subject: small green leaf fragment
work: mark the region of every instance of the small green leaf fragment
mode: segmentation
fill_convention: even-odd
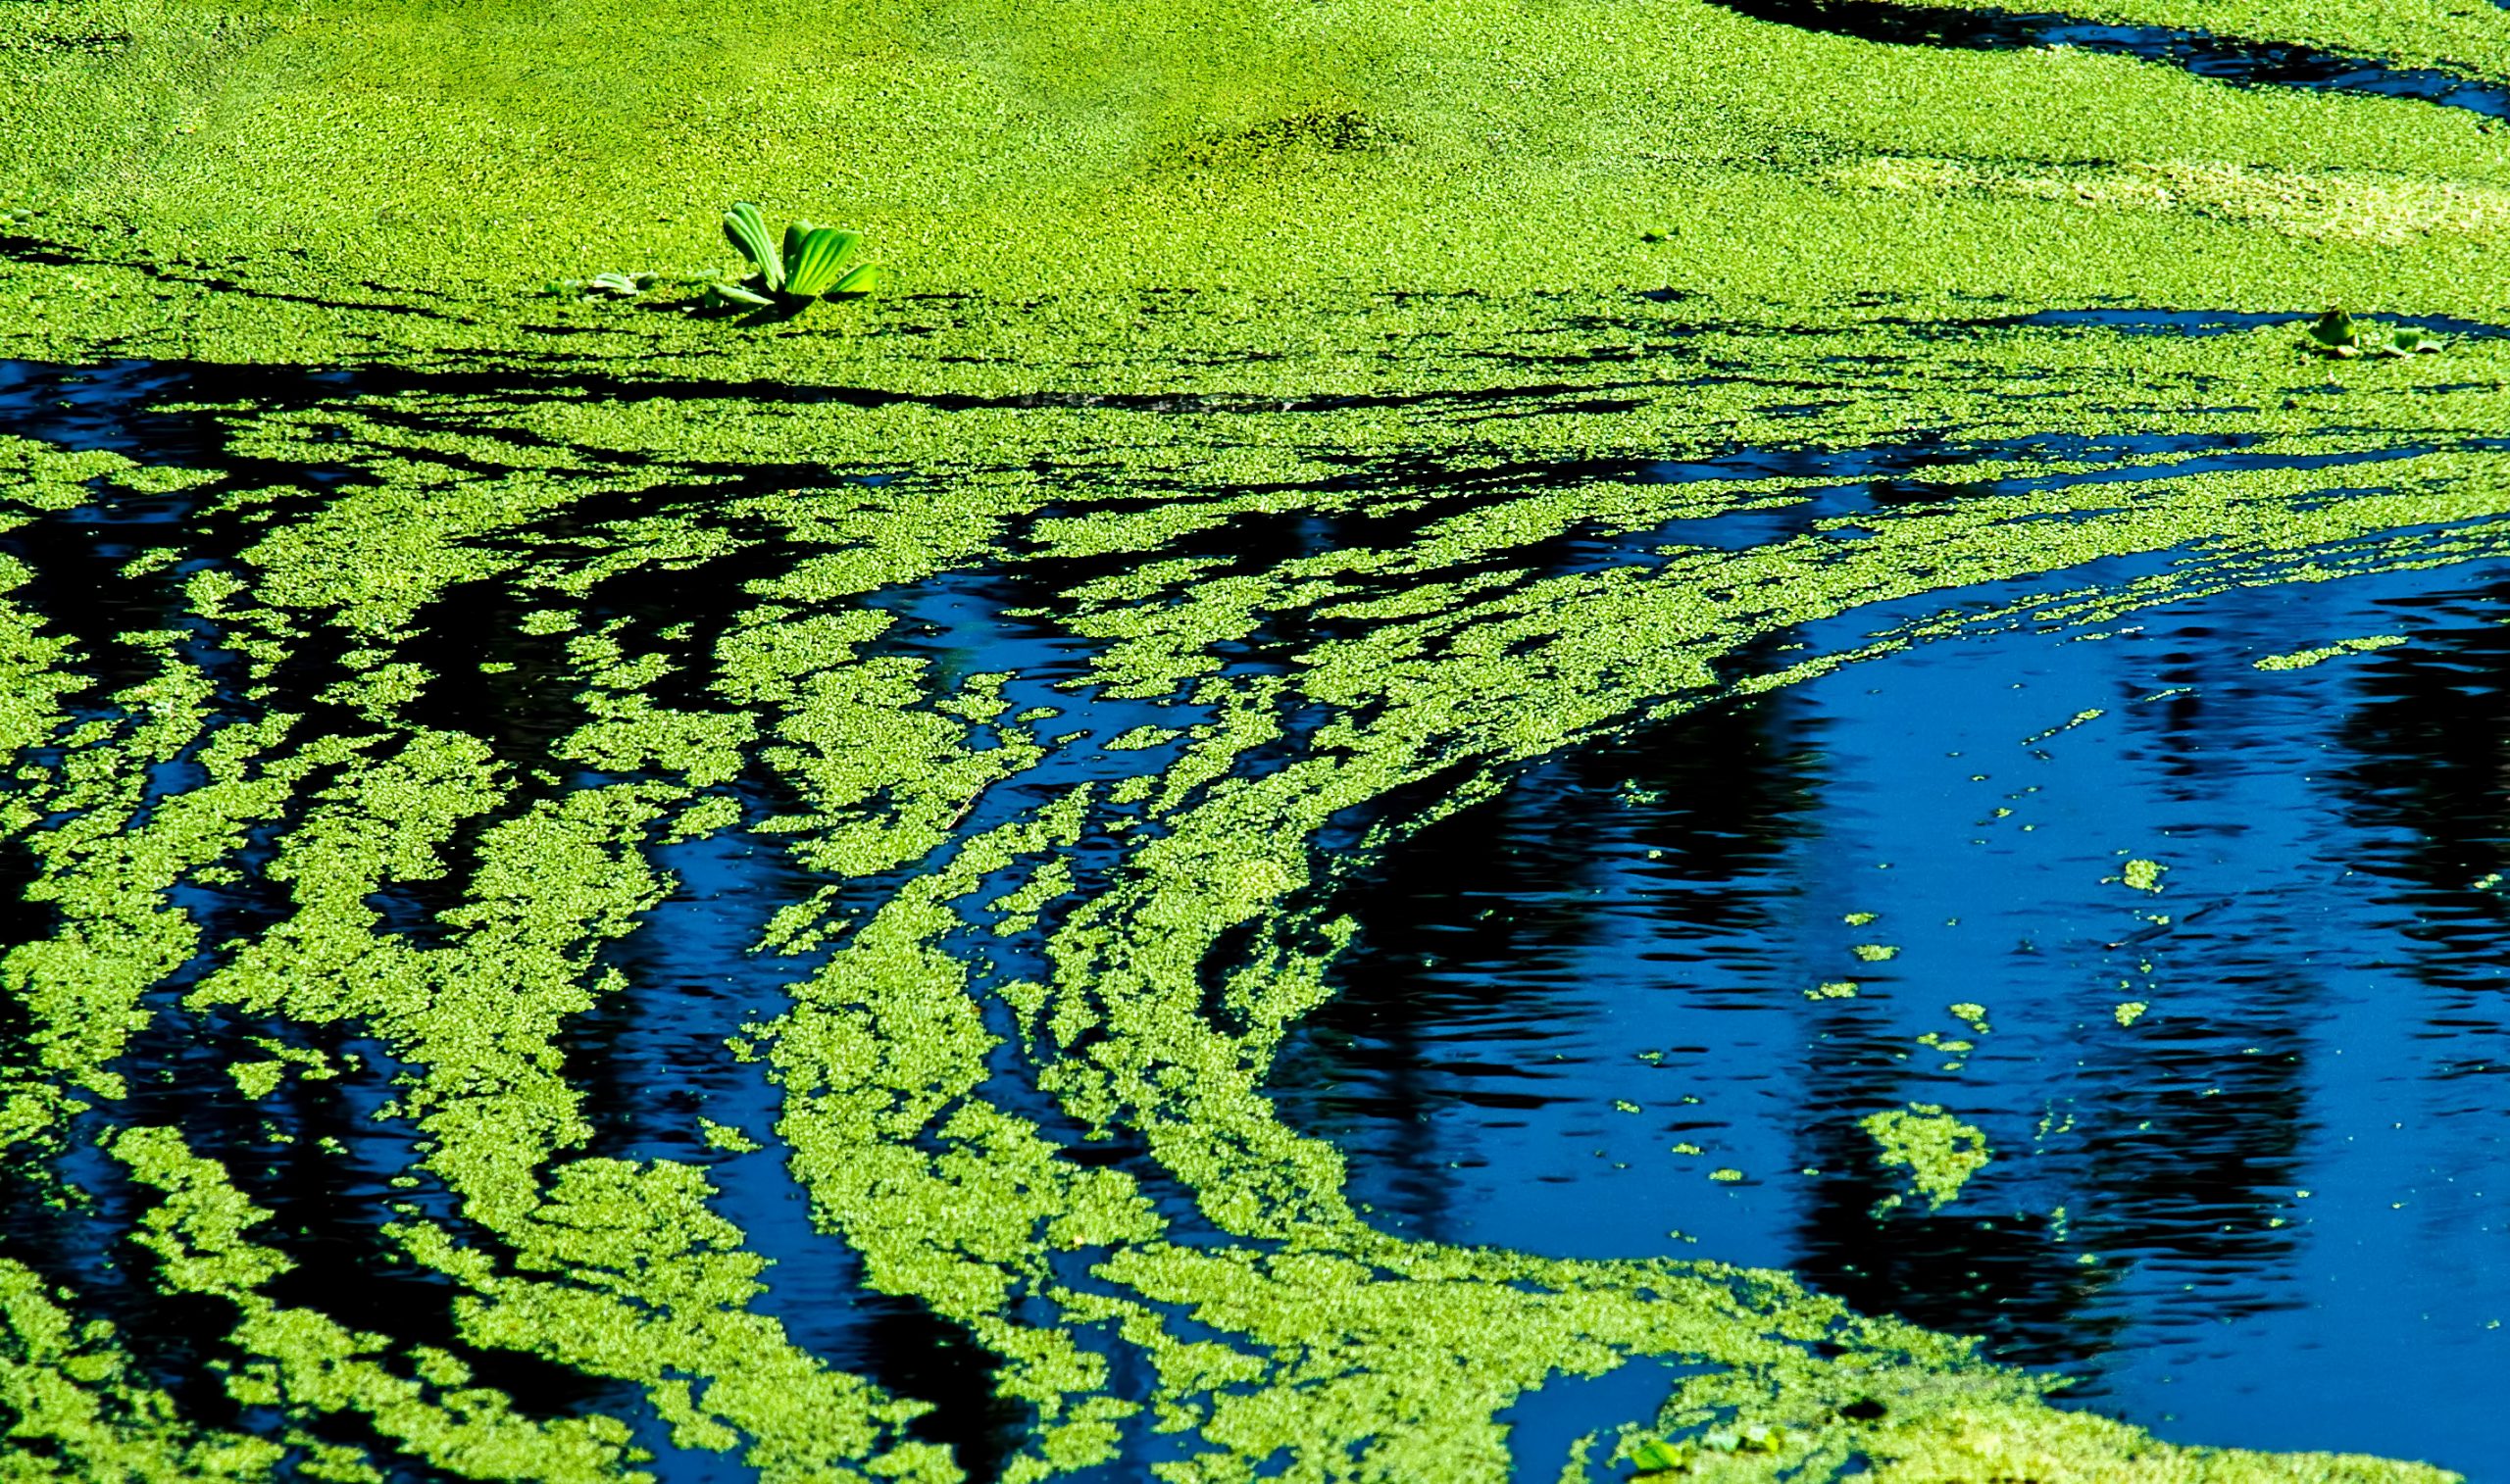
[[[708,286],[702,298],[708,308],[747,307],[771,307],[775,301],[739,284],[713,284]]]
[[[2358,346],[2359,331],[2347,313],[2340,308],[2332,307],[2312,326],[2309,332],[2312,339],[2327,347],[2338,349]]]
[[[1632,1457],[1632,1462],[1641,1473],[1680,1470],[1686,1467],[1691,1458],[1690,1449],[1660,1439],[1652,1438],[1638,1445]]]

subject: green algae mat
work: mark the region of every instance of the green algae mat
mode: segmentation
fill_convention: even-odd
[[[2083,44],[1906,45],[1879,5],[1775,18],[1689,0],[872,5],[0,1],[0,1480],[1389,1479],[2409,1480],[2449,1474],[2352,1454],[2241,1452],[2066,1402],[2060,1377],[1705,1249],[1575,1259],[1399,1232],[1353,1197],[1350,1154],[1281,1115],[1271,1079],[1366,932],[1346,884],[1547,760],[2004,624],[2091,633],[2172,606],[2510,557],[2509,12],[2485,4],[2126,4],[2082,15]],[[862,231],[882,292],[791,314],[701,314],[703,289],[742,271],[719,224],[733,200]],[[1988,1144],[1946,1101],[1869,1110],[1916,1212],[1956,1200]],[[2343,79],[2225,81],[2112,39],[2201,25],[2213,40],[2352,58]],[[1527,1400],[1611,1374],[1659,1378],[1541,1458],[1519,1446]],[[2305,333],[2329,305],[2437,352],[2335,357]],[[2285,668],[2383,648],[2386,634],[2262,635]],[[1846,469],[1918,481],[1852,512],[1822,503]],[[2406,73],[2454,78],[2446,98],[2377,93]]]

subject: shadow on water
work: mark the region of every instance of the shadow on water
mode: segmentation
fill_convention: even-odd
[[[2199,77],[2250,86],[2280,86],[2416,100],[2496,117],[2510,117],[2510,92],[2499,85],[2435,70],[2395,67],[2373,59],[2344,56],[2302,45],[2221,36],[2196,29],[2091,23],[2056,14],[1893,3],[1888,0],[1717,0],[1727,8],[1756,20],[1884,43],[1969,50],[2014,50],[2064,46],[2176,66]]]
[[[181,623],[188,607],[182,584],[194,573],[230,560],[261,533],[240,521],[207,521],[201,512],[215,485],[198,485],[172,495],[114,490],[95,479],[92,501],[67,510],[39,513],[33,521],[0,536],[0,550],[22,559],[31,570],[18,597],[77,642],[99,697],[151,676],[158,667],[154,652],[120,637]],[[314,496],[350,474],[345,469],[230,456],[224,427],[208,413],[160,411],[161,405],[208,393],[238,394],[248,385],[279,407],[307,406],[336,396],[345,378],[319,372],[291,380],[244,373],[231,386],[216,373],[136,361],[78,370],[0,361],[0,429],[72,452],[110,451],[144,467],[219,470],[226,482],[294,487]],[[136,578],[124,575],[125,567],[159,546],[178,548],[183,560]]]
[[[1339,891],[1362,932],[1333,971],[1338,993],[1288,1038],[1271,1089],[1290,1122],[1344,1148],[1356,1195],[1389,1230],[1574,1256],[1699,1256],[1790,1269],[1864,1308],[1984,1338],[1992,1355],[2072,1377],[2076,1402],[2206,1443],[2391,1453],[2467,1468],[2493,1456],[2492,1414],[2510,1289],[2495,1183],[2505,1151],[2493,1072],[2510,1064],[2510,811],[2500,740],[2510,647],[2496,617],[2510,590],[2490,568],[2468,567],[2227,593],[2151,611],[2092,635],[2022,630],[1942,642],[1543,762],[1498,798],[1422,830]],[[1981,1129],[1993,1158],[1940,1209],[1913,1191],[1864,1120],[1917,1103]],[[2255,668],[2276,653],[2360,634],[2407,634],[2405,646],[2287,669]],[[2129,858],[2164,865],[2158,892],[2126,883]]]
[[[1669,941],[1653,951],[1669,961],[1687,956],[1682,941],[1768,928],[1755,901],[1731,887],[1766,866],[1804,825],[1817,758],[1801,739],[1776,738],[1770,715],[1783,699],[1694,714],[1536,767],[1499,799],[1431,827],[1347,892],[1361,910],[1362,935],[1344,962],[1339,992],[1301,1022],[1276,1067],[1272,1088],[1294,1123],[1335,1136],[1381,1128],[1353,1166],[1352,1193],[1392,1229],[1445,1241],[1466,1239],[1448,1220],[1457,1168],[1488,1164],[1486,1148],[1450,1161],[1431,1128],[1448,1110],[1474,1109],[1491,1138],[1531,1151],[1562,1145],[1557,1130],[1531,1116],[1573,1098],[1581,1068],[1570,1060],[1582,1022],[1607,1035],[1615,1010],[1582,992],[1589,956],[1612,956],[1631,889],[1647,892]],[[1633,800],[1662,801],[1661,846],[1635,847],[1625,828]]]

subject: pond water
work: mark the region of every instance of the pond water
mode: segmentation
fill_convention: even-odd
[[[1412,456],[1245,469],[1246,419],[1110,472],[1003,462],[932,476],[833,400],[767,409],[698,387],[595,400],[733,431],[719,458],[565,437],[565,386],[126,365],[0,367],[11,674],[0,1059],[11,1130],[0,1273],[22,1354],[108,1419],[48,1447],[206,1475],[216,1460],[332,1478],[1496,1478],[1627,1477],[1620,1441],[1775,1427],[1768,1464],[1828,1478],[1992,1418],[2036,1449],[2151,1449],[2097,1413],[2180,1444],[2421,1458],[2484,1478],[2510,1295],[2503,1118],[2510,541],[2480,478],[2502,442],[2440,425],[2336,441],[2287,427],[2000,429],[1875,444],[1734,447],[1712,427],[1662,448],[1442,471]],[[1092,410],[959,406],[921,417],[1079,417]]]
[[[1588,1258],[1696,1250],[1800,1272],[1860,1305],[1987,1339],[1994,1353],[2075,1378],[2069,1401],[2230,1444],[2416,1454],[2488,1477],[2510,1313],[2510,1207],[2499,1076],[2510,1066],[2501,737],[2510,571],[2493,566],[2273,589],[2159,609],[2092,632],[2021,629],[1945,640],[1537,766],[1499,799],[1426,829],[1345,889],[1363,934],[1274,1079],[1290,1118],[1353,1152],[1353,1188],[1394,1230]],[[1911,1101],[1942,1107],[1983,1131],[1993,1157],[1941,1211],[1875,1210],[1906,1185],[1859,1120]],[[2369,634],[2403,641],[2284,670],[2256,663],[2316,642]],[[2131,858],[2164,867],[2152,890],[2122,879]]]
[[[2496,117],[2510,115],[2510,96],[2497,85],[2435,69],[2401,67],[2289,43],[2252,41],[2183,27],[2098,24],[2062,14],[2008,11],[1983,7],[1910,5],[1874,0],[1719,0],[1742,14],[1800,27],[1895,44],[1988,50],[2064,47],[2128,56],[2183,68],[2195,75],[2242,85],[2296,87],[2413,99]]]

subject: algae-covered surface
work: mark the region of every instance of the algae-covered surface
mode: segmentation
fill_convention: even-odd
[[[777,6],[396,0],[0,0],[0,1479],[1481,1480],[1629,1477],[1646,1443],[1694,1478],[2412,1480],[2481,1472],[2510,1283],[2485,1168],[2499,1116],[2500,593],[2510,576],[2509,12],[2488,4],[2132,5],[2022,20],[1966,6],[949,0],[814,17]],[[705,286],[741,271],[717,223],[731,200],[861,230],[882,291],[795,313],[700,313]],[[2307,330],[2334,304],[2393,351],[2338,357]],[[604,272],[652,275],[630,295],[542,290]]]

